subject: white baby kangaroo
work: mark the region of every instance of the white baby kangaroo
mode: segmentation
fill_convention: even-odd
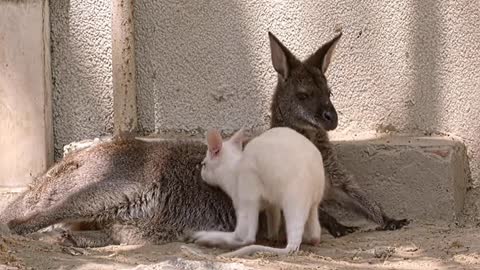
[[[256,252],[270,252],[276,254],[287,254],[298,251],[301,243],[318,244],[320,240],[321,230],[318,217],[318,208],[323,196],[325,187],[325,177],[323,161],[321,154],[314,144],[305,137],[292,129],[284,127],[270,129],[249,142],[242,152],[243,130],[240,130],[229,139],[223,142],[219,131],[210,129],[207,133],[208,150],[202,165],[201,177],[208,184],[220,187],[231,197],[235,208],[237,220],[235,232],[203,231],[194,233],[192,237],[197,244],[212,246],[221,246],[231,248],[247,246],[221,256],[239,256],[250,255]],[[266,210],[268,237],[273,238],[277,237],[281,223],[281,209],[284,215],[287,235],[287,248],[276,248],[258,245],[252,245],[255,241],[258,224],[258,215],[261,210]]]

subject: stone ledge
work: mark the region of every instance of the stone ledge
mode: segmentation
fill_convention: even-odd
[[[402,218],[408,218],[424,222],[444,222],[451,223],[461,220],[466,194],[469,172],[466,149],[463,143],[448,137],[420,137],[386,136],[388,137],[349,141],[335,141],[334,143],[338,149],[339,158],[350,173],[355,175],[359,183],[369,195],[382,205],[386,213],[393,217]]]
[[[339,158],[350,173],[354,174],[358,182],[366,191],[369,195],[382,205],[386,213],[393,217],[402,218],[409,218],[422,222],[442,222],[451,223],[461,220],[464,205],[469,174],[466,150],[463,143],[448,137],[417,137],[390,136],[359,140],[333,141],[338,150]],[[65,154],[80,149],[87,148],[100,142],[108,141],[112,138],[105,138],[75,142],[65,147]],[[4,208],[8,200],[14,197],[18,192],[12,189],[4,190],[0,189],[0,211]],[[343,210],[335,208],[335,212],[342,220],[347,219],[354,222],[360,221],[357,216],[346,214]],[[145,141],[156,141],[165,139],[137,137]]]
[[[469,175],[468,162],[465,145],[460,141],[448,136],[440,137],[426,137],[406,136],[365,133],[358,136],[348,136],[341,140],[332,141],[337,147],[339,159],[348,171],[354,175],[359,183],[369,195],[382,205],[386,213],[392,217],[412,219],[419,222],[450,223],[463,221],[462,216],[465,200]],[[341,220],[345,219],[358,224],[365,222],[359,216],[348,213],[335,206],[333,213],[337,214]],[[170,140],[156,137],[136,137],[141,140],[148,141]],[[189,138],[193,140],[203,140],[198,138]]]

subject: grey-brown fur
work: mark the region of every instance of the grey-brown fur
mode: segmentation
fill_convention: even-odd
[[[67,156],[34,183],[30,189],[23,194],[6,209],[1,219],[7,222],[11,230],[20,234],[32,232],[56,223],[65,222],[94,221],[101,224],[105,233],[111,236],[103,238],[114,243],[122,242],[133,243],[147,241],[153,243],[177,240],[186,232],[216,228],[220,230],[232,230],[235,225],[235,216],[229,197],[218,189],[206,185],[200,178],[200,164],[207,148],[202,142],[186,141],[145,142],[133,139],[127,139],[100,144],[89,149],[78,151]],[[85,240],[73,239],[71,234],[65,236],[80,246],[103,245],[107,243],[92,244],[92,242],[78,243]],[[26,216],[21,217],[24,210],[30,211]]]
[[[356,182],[353,175],[349,174],[338,161],[335,150],[329,140],[327,130],[334,130],[337,126],[337,113],[330,99],[331,93],[324,74],[328,67],[336,44],[342,35],[339,35],[320,48],[313,54],[303,61],[298,60],[273,34],[269,33],[273,65],[278,74],[278,80],[271,107],[272,114],[271,127],[288,126],[303,134],[313,142],[322,153],[328,181],[327,201],[336,201],[341,204],[355,209],[372,221],[380,225],[382,229],[394,230],[403,227],[409,223],[407,219],[397,220],[387,217],[379,204],[371,199]],[[343,235],[355,229],[351,227],[346,227],[340,224],[321,207],[319,216],[322,224],[334,235]]]
[[[179,141],[144,142],[133,139],[118,139],[113,142],[107,142],[68,155],[32,184],[30,189],[19,196],[0,216],[0,222],[7,222],[12,231],[23,234],[36,231],[56,223],[78,224],[84,222],[89,229],[94,224],[101,229],[95,236],[76,231],[66,232],[61,238],[65,243],[80,246],[99,246],[114,243],[135,243],[144,242],[159,243],[181,239],[185,233],[200,230],[232,230],[235,226],[235,214],[229,198],[222,192],[203,183],[200,177],[200,164],[207,148],[201,142]],[[315,142],[324,157],[327,174],[330,181],[330,199],[336,199],[335,193],[347,194],[351,204],[384,229],[396,229],[408,224],[406,220],[393,220],[384,215],[379,205],[368,198],[354,180],[338,163],[335,152],[329,141],[326,131],[337,127],[337,115],[330,101],[330,94],[324,74],[339,36],[323,46],[311,57],[302,63],[296,58],[270,33],[274,66],[279,74],[279,79],[272,103],[272,126],[289,126],[296,129]],[[320,222],[333,236],[342,236],[356,229],[342,225],[321,208]],[[284,65],[278,65],[279,53],[284,55]]]

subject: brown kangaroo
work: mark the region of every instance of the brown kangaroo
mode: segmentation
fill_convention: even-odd
[[[13,201],[0,216],[0,222],[6,222],[11,231],[20,234],[31,233],[55,224],[79,225],[85,223],[90,227],[93,223],[99,229],[96,234],[74,231],[65,231],[61,238],[64,243],[81,247],[123,243],[138,243],[143,242],[158,243],[179,240],[193,231],[206,230],[232,231],[236,225],[235,214],[230,198],[219,189],[206,185],[200,178],[200,166],[207,147],[201,142],[190,140],[170,140],[150,142],[132,138],[106,142],[69,154],[31,184],[30,188]],[[278,72],[278,81],[271,107],[272,114],[271,127],[288,126],[298,131],[311,140],[322,153],[327,179],[326,200],[347,199],[346,205],[359,212],[385,230],[394,230],[409,224],[407,219],[397,220],[386,216],[379,204],[369,198],[350,175],[339,163],[334,149],[326,132],[337,127],[337,114],[330,100],[331,93],[324,74],[330,63],[335,47],[341,34],[322,46],[304,61],[298,60],[273,34],[269,33],[273,67]],[[319,211],[320,222],[333,236],[338,237],[353,232],[356,228],[342,225],[321,207]],[[336,197],[337,192],[346,195]]]

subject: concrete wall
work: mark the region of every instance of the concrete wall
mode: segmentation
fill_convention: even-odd
[[[53,161],[53,138],[51,126],[51,97],[50,50],[48,1],[40,0],[33,1],[0,1],[0,150],[0,187],[24,186],[30,182],[33,177],[43,172]]]
[[[56,158],[61,157],[63,145],[67,144],[73,141],[107,134],[113,132],[113,107],[111,41],[111,0],[50,0],[52,58],[53,88],[55,151]]]
[[[262,129],[268,127],[270,98],[276,79],[270,60],[267,31],[271,30],[297,55],[305,57],[333,36],[335,31],[342,30],[344,34],[328,76],[334,94],[333,101],[339,113],[340,121],[338,133],[356,133],[375,130],[395,130],[401,133],[449,133],[461,137],[467,145],[474,179],[480,179],[480,125],[478,121],[480,114],[480,30],[480,4],[475,1],[440,1],[432,0],[382,1],[353,0],[339,1],[150,1],[135,1],[136,50],[139,124],[143,132],[161,132],[196,133],[212,126],[232,130],[244,125],[249,128]],[[106,40],[109,36],[110,13],[103,1],[97,2],[97,17],[88,9],[80,10],[93,1],[83,1],[81,5],[72,0],[69,8],[58,1],[54,1],[52,25],[54,64],[57,148],[66,142],[110,131],[111,121],[110,71],[109,62],[104,53],[109,51]],[[97,101],[87,106],[88,98]],[[67,50],[68,43],[73,49]]]

